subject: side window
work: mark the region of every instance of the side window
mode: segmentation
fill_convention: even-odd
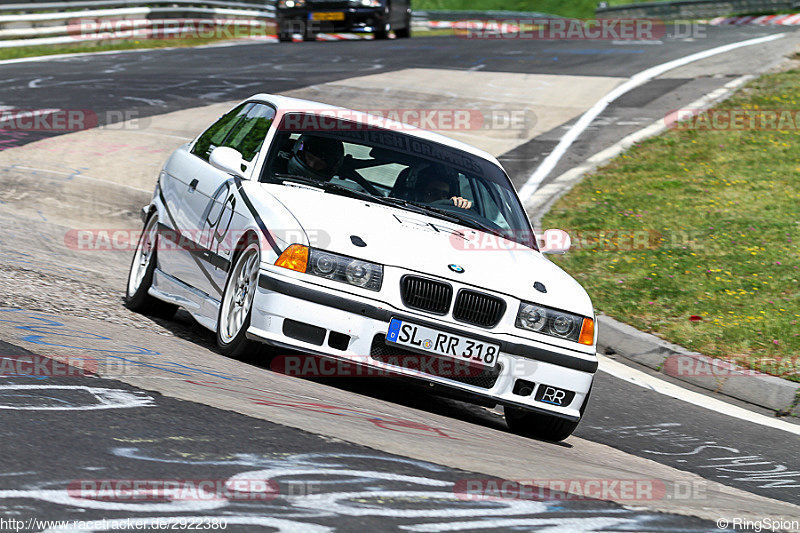
[[[472,187],[467,177],[463,174],[459,172],[458,174],[459,190],[459,195],[464,198],[474,203],[475,203],[475,200]]]
[[[250,162],[260,150],[275,116],[275,111],[272,107],[262,104],[254,104],[247,111],[243,118],[234,125],[224,142],[224,146],[233,148],[241,153],[245,161]]]
[[[210,153],[216,146],[221,146],[231,130],[254,104],[242,104],[226,114],[211,126],[200,136],[192,149],[192,153],[204,160],[208,161]]]

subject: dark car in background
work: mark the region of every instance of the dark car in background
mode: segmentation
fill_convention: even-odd
[[[293,34],[301,34],[304,40],[315,40],[318,33],[346,32],[356,32],[373,33],[376,39],[387,39],[391,30],[399,38],[411,37],[411,13],[410,0],[279,0],[276,5],[276,15],[279,40],[283,42],[291,42]]]

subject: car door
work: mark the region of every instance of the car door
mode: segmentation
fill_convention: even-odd
[[[237,119],[230,128],[224,127],[218,132],[210,131],[208,136],[204,133],[191,149],[192,161],[190,165],[192,178],[180,209],[186,220],[191,222],[195,235],[195,244],[185,282],[216,299],[220,298],[224,285],[232,250],[243,228],[237,228],[233,217],[236,207],[236,180],[229,174],[212,166],[208,161],[212,150],[219,146],[231,147],[241,153],[243,162],[241,170],[246,177],[261,148],[275,115],[275,109],[268,105],[260,103],[249,103],[237,113]]]
[[[224,115],[207,129],[193,144],[182,146],[171,157],[165,166],[160,178],[160,187],[166,214],[160,222],[172,230],[163,234],[171,243],[166,243],[159,252],[159,263],[162,270],[173,277],[191,285],[197,265],[197,228],[188,208],[197,195],[198,175],[204,172],[203,166],[213,146],[221,144],[251,104],[242,104]]]

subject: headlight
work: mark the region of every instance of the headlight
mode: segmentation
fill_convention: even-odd
[[[363,7],[381,7],[381,0],[351,0],[350,2],[351,4]]]
[[[317,276],[342,282],[359,287],[374,291],[379,291],[382,284],[383,266],[377,264],[296,244],[293,244],[285,250],[277,260],[276,265]]]
[[[286,8],[303,7],[305,4],[305,0],[279,0],[278,4],[278,8]]]
[[[537,332],[556,337],[566,339],[588,345],[592,345],[594,336],[594,319],[587,318],[531,303],[522,302],[519,309],[515,325],[519,328]]]

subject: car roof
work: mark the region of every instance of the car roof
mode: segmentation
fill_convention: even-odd
[[[473,146],[440,134],[419,128],[414,126],[358,111],[313,101],[265,93],[259,93],[243,101],[247,102],[256,101],[274,104],[280,113],[290,111],[298,111],[314,113],[325,111],[348,111],[346,119],[367,124],[376,124],[376,119],[386,130],[395,127],[408,135],[452,147],[482,158],[502,168],[502,166],[496,158],[490,154]]]

